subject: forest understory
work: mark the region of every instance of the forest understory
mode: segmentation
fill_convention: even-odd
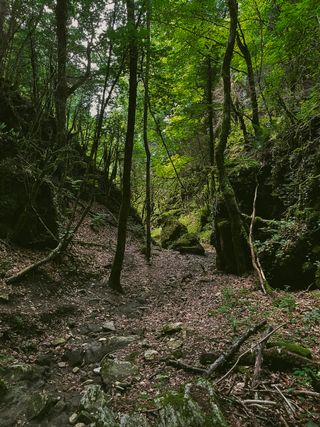
[[[194,382],[203,375],[170,366],[173,361],[195,367],[205,368],[204,363],[209,352],[214,354],[213,360],[230,348],[231,344],[251,327],[264,320],[274,329],[279,328],[269,339],[270,343],[285,342],[295,343],[296,348],[290,350],[308,357],[316,369],[320,363],[319,291],[290,293],[275,290],[271,295],[264,295],[257,287],[256,279],[250,275],[241,278],[219,272],[215,267],[215,252],[209,245],[204,256],[186,255],[154,246],[151,266],[141,252],[141,241],[130,231],[126,253],[122,280],[125,287],[125,295],[116,294],[108,288],[105,281],[111,266],[116,238],[116,227],[106,223],[94,228],[89,215],[81,226],[69,250],[62,258],[25,277],[21,282],[0,289],[1,366],[2,378],[0,385],[2,394],[6,389],[5,399],[0,402],[0,427],[23,426],[119,425],[121,414],[140,413],[142,417],[120,425],[154,425],[162,410],[161,397],[172,391],[178,391],[184,384]],[[229,426],[316,426],[320,423],[319,409],[320,389],[310,376],[311,367],[294,360],[293,365],[267,360],[262,363],[260,376],[254,379],[253,366],[248,360],[239,363],[225,376],[241,353],[247,350],[254,360],[257,348],[253,346],[265,335],[266,328],[251,337],[221,370],[213,374],[208,380],[215,388],[218,402]],[[101,423],[98,413],[85,414],[80,402],[85,390],[96,384],[108,392],[109,400],[107,406],[115,415],[115,424]],[[1,260],[6,259],[8,272],[12,273],[42,257],[43,253],[11,246],[1,241]],[[120,372],[115,372],[112,381],[100,368],[106,360],[120,363]],[[92,208],[94,214],[100,214],[106,208],[95,204]],[[210,405],[206,399],[202,405]],[[195,420],[190,426],[198,425]]]
[[[320,0],[78,0],[0,0],[0,427],[265,427],[320,427],[320,7]]]

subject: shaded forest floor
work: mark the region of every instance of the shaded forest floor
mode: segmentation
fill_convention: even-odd
[[[152,398],[193,379],[195,375],[167,366],[165,360],[175,358],[194,366],[200,366],[199,358],[202,353],[212,351],[218,353],[228,348],[234,339],[258,322],[265,319],[274,327],[287,322],[273,337],[294,341],[312,350],[314,360],[320,362],[320,291],[289,293],[278,291],[271,298],[256,290],[252,277],[238,277],[222,274],[216,270],[214,252],[208,247],[205,257],[183,254],[154,247],[152,265],[147,264],[141,250],[141,241],[130,231],[122,280],[126,294],[121,296],[112,293],[104,282],[110,270],[116,239],[116,228],[108,223],[92,226],[93,220],[88,217],[79,231],[76,239],[62,260],[50,264],[10,288],[8,302],[5,289],[0,288],[0,361],[29,364],[39,367],[40,377],[26,393],[44,389],[60,398],[60,406],[54,418],[42,421],[26,420],[23,407],[16,403],[2,405],[0,400],[0,427],[7,427],[12,425],[69,426],[69,418],[76,409],[82,391],[86,384],[102,382],[98,367],[103,357],[103,345],[112,341],[114,345],[108,351],[111,356],[121,360],[129,360],[139,368],[129,383],[119,383],[112,390],[112,404],[115,411],[127,412],[138,410],[146,413],[151,422],[157,409]],[[307,372],[302,369],[291,372],[272,372],[264,367],[258,391],[251,391],[252,367],[237,369],[217,386],[224,412],[231,426],[315,426],[320,425],[320,397],[311,386]],[[13,273],[41,257],[44,253],[13,248],[0,241],[1,270]],[[181,322],[171,334],[163,333],[163,328],[170,322]],[[252,337],[241,350],[248,348],[258,337]],[[271,400],[274,405],[249,401]],[[95,206],[95,212],[103,212],[103,208]],[[85,351],[86,357],[78,362]]]

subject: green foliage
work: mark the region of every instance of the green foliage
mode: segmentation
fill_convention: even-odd
[[[304,323],[305,323],[308,325],[316,325],[320,323],[320,309],[318,308],[314,308],[316,309],[313,309],[304,313],[303,318]]]
[[[318,377],[318,373],[313,369],[308,367],[304,367],[302,368],[296,369],[293,371],[293,375],[297,378],[298,383],[303,386],[307,386],[310,387],[311,385],[311,378],[316,377]]]
[[[228,287],[224,287],[222,290],[222,301],[220,306],[216,309],[209,310],[208,315],[210,317],[214,316],[218,314],[230,314],[231,310],[237,306],[239,302],[239,300],[237,297],[236,293],[232,288]],[[236,321],[231,315],[230,317],[230,322],[232,329],[236,328]]]
[[[274,298],[272,303],[274,307],[278,308],[282,310],[287,311],[290,313],[294,311],[296,307],[296,302],[295,297],[290,294],[286,294],[288,295],[281,296]]]
[[[96,213],[91,215],[91,219],[90,224],[92,228],[98,228],[102,227],[106,224],[107,214],[103,213]]]

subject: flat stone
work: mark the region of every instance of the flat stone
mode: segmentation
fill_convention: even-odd
[[[171,350],[175,350],[179,349],[183,344],[183,341],[178,339],[172,338],[167,342],[168,349],[169,348]]]
[[[135,341],[139,340],[139,337],[135,335],[129,336],[112,336],[106,341],[96,341],[86,345],[87,347],[84,352],[84,360],[86,364],[96,363],[100,362],[101,359],[107,355],[112,353],[122,348],[124,348]]]
[[[150,361],[155,360],[159,353],[158,352],[158,351],[152,349],[148,349],[150,350],[145,351],[144,355],[144,359],[148,361]]]
[[[63,345],[67,342],[67,339],[63,337],[59,337],[55,339],[54,339],[51,344],[56,347],[56,346]]]
[[[80,333],[84,334],[97,333],[101,332],[102,330],[102,326],[99,324],[91,323],[89,323],[80,327]]]
[[[167,335],[173,334],[179,332],[183,329],[184,326],[182,322],[170,322],[163,326],[162,332]]]
[[[65,351],[64,355],[64,359],[67,360],[70,365],[70,366],[74,366],[81,365],[81,364],[83,360],[83,351],[81,348],[78,348],[74,349],[70,349]]]
[[[53,362],[53,356],[50,354],[39,354],[36,359],[35,362],[37,365],[44,366],[50,366]]]
[[[77,413],[73,413],[69,418],[69,423],[72,425],[76,424],[76,423],[78,419],[78,415]]]
[[[58,365],[59,368],[65,368],[67,366],[66,362],[59,362]]]
[[[72,371],[74,374],[78,373],[80,370],[80,368],[78,367],[74,367]]]
[[[116,329],[115,325],[113,321],[107,321],[102,324],[102,327],[103,331],[111,332],[115,332],[116,330]]]
[[[111,359],[107,359],[103,361],[101,368],[101,374],[103,381],[105,385],[110,386],[118,382],[122,382],[134,375],[137,374],[138,370],[136,366],[131,363],[127,361],[121,361],[116,359],[112,360]]]
[[[99,342],[93,342],[87,345],[87,347],[84,352],[84,359],[85,363],[89,364],[94,363],[98,363],[104,356],[110,352],[110,347],[109,347],[107,342],[101,342],[97,341]]]

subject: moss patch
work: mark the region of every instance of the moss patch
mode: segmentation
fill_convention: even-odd
[[[282,340],[277,340],[279,341],[275,341],[269,342],[267,346],[270,348],[275,347],[283,348],[284,349],[292,353],[300,355],[304,357],[310,358],[312,357],[312,353],[310,349],[303,346],[295,342],[293,342]]]

